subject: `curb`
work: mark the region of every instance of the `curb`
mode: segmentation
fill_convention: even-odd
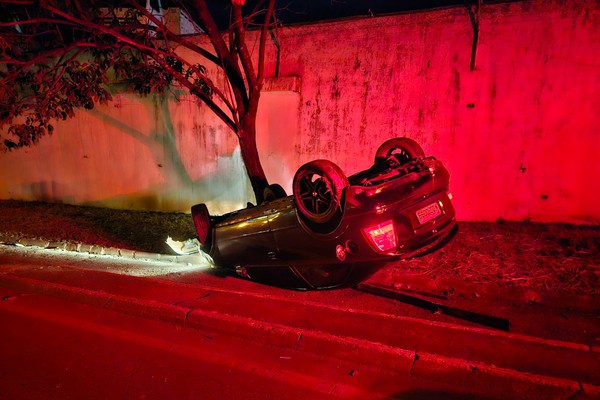
[[[431,353],[409,350],[368,340],[344,336],[337,336],[326,332],[262,321],[249,317],[239,316],[146,300],[108,293],[103,291],[80,288],[26,278],[5,275],[1,283],[3,286],[100,307],[125,314],[155,319],[176,324],[193,329],[236,336],[254,341],[258,340],[291,352],[304,352],[322,355],[324,348],[328,357],[354,362],[392,374],[427,379],[433,379],[456,383],[470,390],[489,394],[489,388],[494,388],[494,394],[501,398],[533,398],[540,399],[571,398],[589,398],[600,399],[600,386],[583,383],[570,379],[534,374]]]
[[[53,250],[94,255],[104,255],[126,259],[150,261],[156,261],[183,264],[199,264],[199,260],[205,261],[196,255],[181,255],[165,254],[110,247],[67,241],[55,242],[39,239],[22,238],[17,240],[12,240],[12,238],[5,238],[0,235],[0,244],[19,247],[30,247],[49,250]]]

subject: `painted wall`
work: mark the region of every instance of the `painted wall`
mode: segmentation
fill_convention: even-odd
[[[460,220],[525,219],[600,224],[600,208],[596,206],[600,192],[600,38],[598,32],[600,13],[598,2],[576,1],[526,1],[505,5],[484,5],[481,11],[480,32],[475,71],[470,70],[473,28],[466,8],[284,28],[279,31],[281,46],[280,75],[299,77],[301,90],[275,84],[263,93],[258,122],[260,154],[270,181],[280,183],[290,192],[292,177],[299,165],[316,158],[331,158],[349,174],[370,165],[377,145],[393,136],[409,136],[421,142],[426,152],[443,160],[451,171],[454,200]],[[139,99],[123,94],[110,106],[100,107],[58,127],[58,133],[33,148],[0,155],[0,198],[59,201],[127,208],[163,210],[186,210],[194,203],[207,202],[212,212],[226,212],[253,200],[234,136],[191,98],[183,96],[179,100]],[[275,71],[275,47],[268,49],[268,71]]]

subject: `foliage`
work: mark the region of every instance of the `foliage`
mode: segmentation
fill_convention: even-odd
[[[9,126],[0,144],[5,150],[31,145],[54,130],[52,122],[73,117],[77,109],[88,109],[111,100],[109,82],[123,82],[139,95],[167,91],[175,84],[186,89],[206,104],[238,137],[243,158],[256,194],[259,199],[266,181],[258,156],[255,138],[255,122],[263,75],[264,51],[275,0],[253,1],[250,14],[244,17],[242,11],[245,0],[219,1],[212,2],[230,13],[228,32],[221,32],[206,0],[173,0],[168,3],[178,7],[193,24],[199,34],[206,34],[212,45],[212,49],[201,48],[192,37],[183,36],[171,30],[157,6],[153,8],[139,0],[0,0],[0,127]],[[257,24],[261,27],[257,60],[251,56],[245,42],[245,31],[248,25]],[[207,67],[189,59],[202,60],[222,70],[226,80],[226,87],[219,88],[207,74]],[[193,55],[187,59],[180,56],[182,48]]]
[[[41,6],[33,3],[25,5],[2,4],[2,21],[0,37],[1,76],[0,87],[0,124],[9,124],[8,137],[2,142],[7,149],[30,145],[54,130],[51,121],[57,119],[65,120],[75,115],[75,110],[79,108],[92,109],[96,103],[103,104],[112,99],[108,86],[109,80],[126,80],[134,91],[142,95],[164,91],[173,82],[173,76],[160,66],[162,61],[168,63],[175,72],[192,77],[195,73],[204,74],[205,68],[186,64],[169,55],[169,50],[162,41],[148,40],[151,27],[142,8],[129,8],[120,19],[116,17],[118,10],[114,8],[88,8],[75,7],[69,2],[47,3]],[[198,87],[210,96],[210,88],[205,85]],[[144,43],[146,49],[126,42]],[[160,62],[149,54],[162,54]],[[71,15],[69,19],[60,15],[63,10]]]

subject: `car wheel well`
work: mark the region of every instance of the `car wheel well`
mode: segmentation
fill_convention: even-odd
[[[263,193],[263,201],[268,202],[283,198],[288,196],[282,186],[276,183],[268,185],[264,190]]]
[[[375,162],[377,163],[393,155],[397,158],[400,163],[403,164],[415,158],[424,158],[425,154],[421,146],[415,141],[407,137],[396,137],[388,140],[381,144],[376,153],[375,158]]]

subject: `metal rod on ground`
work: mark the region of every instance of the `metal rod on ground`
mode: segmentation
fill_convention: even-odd
[[[406,294],[390,289],[375,285],[362,283],[353,288],[363,292],[400,301],[404,303],[428,310],[434,313],[438,312],[450,316],[458,318],[478,324],[505,331],[509,331],[509,320],[484,314],[469,311],[437,303],[411,295]]]

